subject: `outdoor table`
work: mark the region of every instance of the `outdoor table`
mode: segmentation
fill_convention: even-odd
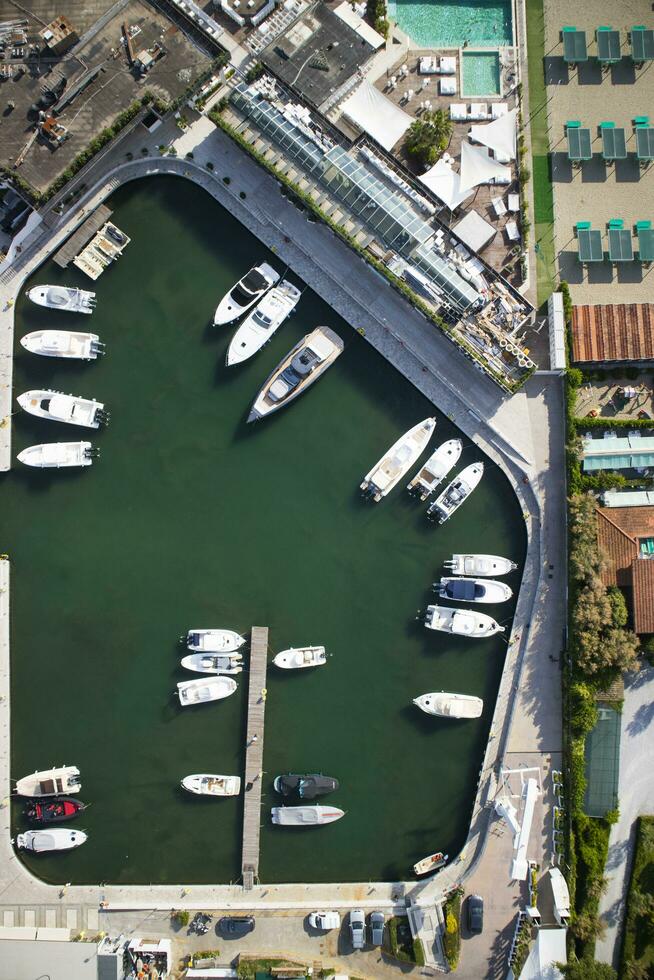
[[[585,31],[580,31],[575,28],[564,27],[562,31],[564,53],[563,57],[565,62],[571,64],[579,62],[584,62],[588,60],[586,36]]]
[[[598,61],[604,64],[609,64],[621,61],[621,53],[620,32],[611,28],[600,27],[596,32],[596,37],[598,52]]]
[[[654,229],[650,228],[637,228],[638,242],[639,260],[644,263],[651,263],[654,259]]]
[[[624,159],[627,157],[625,129],[621,128],[601,126],[603,150],[602,148],[602,155],[605,160]]]
[[[654,127],[645,126],[643,127],[637,127],[635,130],[637,149],[637,156],[639,160],[644,161],[654,159]]]
[[[629,261],[633,261],[633,249],[631,231],[619,228],[609,228],[608,233],[608,243],[609,261],[613,263]]]
[[[568,156],[571,161],[575,161],[588,160],[592,159],[591,140],[591,133],[589,128],[581,127],[577,128],[567,128],[568,150]]]
[[[648,29],[642,26],[632,27],[631,34],[632,60],[636,63],[642,63],[650,60],[654,60],[654,30]]]
[[[585,228],[578,228],[577,232],[578,238],[578,255],[580,262],[584,263],[593,262],[599,262],[603,261],[603,252],[601,232],[597,229]]]

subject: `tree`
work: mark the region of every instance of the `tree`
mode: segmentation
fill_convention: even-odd
[[[452,124],[445,112],[441,110],[423,112],[422,117],[411,124],[408,131],[405,144],[407,152],[415,161],[425,166],[432,166],[447,147],[452,133]]]
[[[646,963],[636,960],[631,960],[626,963],[626,975],[625,980],[650,980],[651,976],[649,967]]]
[[[625,597],[622,591],[616,587],[610,587],[607,592],[608,598],[611,606],[612,620],[613,625],[617,627],[622,627],[626,626],[628,619],[628,611]]]
[[[557,966],[567,980],[617,980],[617,975],[615,970],[608,964],[597,962],[593,960],[585,958],[566,963],[558,963]]]
[[[654,666],[654,636],[650,636],[645,642],[643,646],[643,653],[645,658],[650,666]]]
[[[580,737],[591,731],[597,722],[597,709],[594,697],[587,685],[582,683],[578,683],[570,686],[570,717],[573,734]]]
[[[596,940],[602,937],[606,930],[606,926],[599,916],[592,912],[587,911],[579,914],[574,917],[571,924],[571,929],[576,938],[585,944]],[[584,980],[589,976],[584,973]]]

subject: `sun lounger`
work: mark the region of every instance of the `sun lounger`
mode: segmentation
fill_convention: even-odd
[[[451,95],[455,95],[457,91],[457,83],[455,78],[451,77],[444,77],[439,80],[439,88],[441,96]]]
[[[471,104],[468,118],[471,120],[485,120],[489,118],[488,108],[487,104],[475,104]]]
[[[510,241],[516,241],[520,240],[520,233],[518,229],[516,221],[508,221],[505,226],[505,230],[508,237]]]
[[[455,75],[457,70],[457,61],[456,57],[441,57],[439,61],[439,70],[442,75]]]
[[[497,217],[501,217],[507,213],[507,209],[505,204],[501,197],[496,197],[491,199],[491,202],[494,210]]]
[[[508,104],[501,102],[497,103],[491,103],[491,118],[494,120],[508,113]]]
[[[419,74],[438,74],[439,72],[436,59],[430,56],[423,56],[419,58],[418,69]]]
[[[460,122],[465,122],[468,118],[465,104],[456,104],[452,103],[450,106],[450,120]]]

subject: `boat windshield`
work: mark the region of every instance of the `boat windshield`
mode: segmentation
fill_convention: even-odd
[[[268,280],[255,268],[247,273],[240,281],[235,288],[243,291],[250,299],[255,295],[264,290],[268,284]]]
[[[253,321],[258,325],[266,329],[272,325],[272,319],[260,311],[258,310],[253,313]]]

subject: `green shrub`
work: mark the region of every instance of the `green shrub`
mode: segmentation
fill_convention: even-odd
[[[388,920],[385,934],[388,953],[394,958],[401,962],[414,963],[424,966],[424,951],[420,940],[413,941],[407,918],[402,916],[394,916]]]
[[[246,81],[250,84],[259,79],[264,73],[265,69],[263,64],[259,61],[257,61],[250,67],[246,73]]]
[[[407,132],[405,143],[406,150],[409,156],[418,163],[424,166],[430,166],[434,164],[447,147],[452,134],[452,123],[444,110],[425,111],[420,119],[416,119],[410,126]]]
[[[570,384],[573,388],[578,389],[583,383],[583,373],[579,368],[573,367],[567,368],[567,377]]]
[[[572,731],[575,736],[584,736],[594,728],[597,721],[598,714],[594,695],[587,684],[579,682],[572,685],[569,692],[570,720]]]
[[[445,919],[446,927],[443,937],[443,947],[445,956],[451,970],[455,970],[458,964],[461,943],[460,926],[461,902],[463,892],[461,888],[457,888],[447,899],[443,907],[443,914]]]
[[[186,927],[190,920],[190,914],[188,910],[173,910],[171,913],[171,920],[179,926],[182,927]]]
[[[618,627],[622,627],[626,626],[628,619],[628,611],[625,597],[622,591],[616,587],[611,587],[607,589],[607,594],[611,607],[611,613],[613,625]]]

